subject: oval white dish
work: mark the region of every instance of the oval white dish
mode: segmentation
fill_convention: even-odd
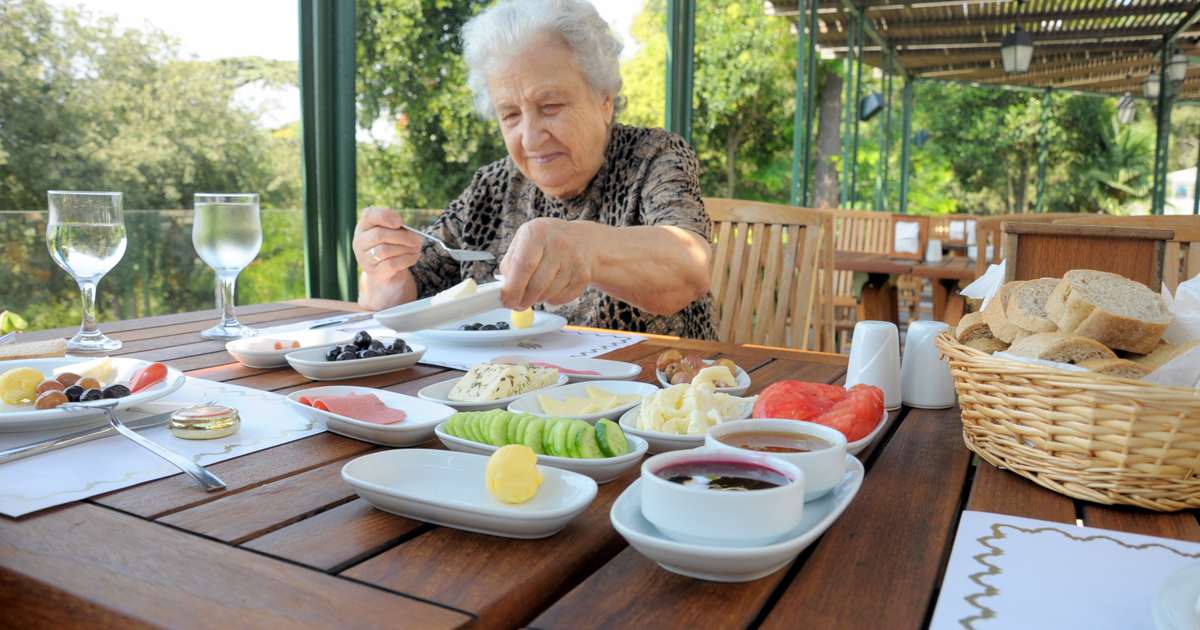
[[[510,322],[511,314],[510,309],[498,308],[432,328],[420,329],[416,334],[429,341],[458,345],[482,346],[503,344],[559,330],[567,325],[567,320],[559,315],[534,310],[534,322],[530,327],[519,329],[467,331],[459,330],[460,325],[473,323],[492,324],[499,322]]]
[[[398,332],[409,332],[426,329],[434,328],[446,322],[469,317],[502,307],[501,298],[502,282],[498,281],[480,285],[474,294],[435,305],[431,303],[432,297],[419,300],[380,311],[375,314],[375,318],[380,324]]]
[[[668,434],[652,431],[637,429],[637,420],[641,408],[640,404],[626,411],[621,417],[619,423],[622,428],[627,434],[631,434],[646,440],[649,444],[649,452],[655,454],[679,450],[698,448],[704,445],[705,435],[686,435]],[[728,422],[749,417],[752,410],[752,403],[742,403],[742,413],[734,420],[729,420]]]
[[[716,388],[716,392],[723,393],[733,396],[742,396],[749,388],[751,384],[751,380],[747,372],[738,365],[734,376],[737,382],[736,387],[720,387]],[[664,372],[656,369],[656,375],[663,388],[670,387],[670,382],[666,378]],[[705,360],[705,364],[713,365],[716,360]]]
[[[349,343],[355,335],[351,332],[341,330],[319,329],[317,330],[305,330],[274,334],[264,338],[253,337],[226,342],[226,350],[238,361],[248,368],[267,369],[288,366],[286,354],[316,347],[328,348],[333,345]],[[252,343],[263,339],[292,340],[300,343],[300,347],[277,350],[255,350],[245,347]]]
[[[454,401],[447,398],[448,394],[463,377],[458,377],[430,385],[422,389],[418,393],[419,398],[447,405],[459,411],[485,411],[495,409],[504,409],[511,403],[524,396],[544,391],[553,387],[564,385],[567,381],[567,376],[560,374],[557,382],[552,386],[493,401],[472,402]]]
[[[571,419],[581,419],[593,425],[602,418],[613,420],[620,418],[622,414],[633,407],[641,404],[641,398],[608,410],[579,415],[563,415],[544,413],[538,396],[544,396],[561,401],[568,397],[586,398],[588,386],[614,394],[637,394],[641,397],[659,390],[657,386],[646,383],[623,381],[596,381],[591,383],[571,384],[545,389],[524,395],[508,405],[506,410],[516,413],[528,413],[541,417],[561,417]]]
[[[641,374],[642,368],[636,364],[610,360],[575,357],[547,356],[528,354],[510,354],[493,358],[489,362],[498,364],[545,363],[560,368],[560,372],[567,375],[570,383],[604,380],[626,381],[635,379]],[[569,372],[564,372],[561,368],[574,371],[595,372],[598,374],[576,374]]]
[[[324,425],[329,431],[352,438],[385,446],[408,447],[424,444],[435,439],[434,427],[455,412],[451,407],[389,391],[363,387],[347,386],[327,386],[311,388],[294,392],[287,396],[288,404],[300,415]],[[405,420],[397,424],[383,425],[362,421],[314,408],[299,402],[299,397],[344,396],[352,394],[358,395],[375,394],[386,406],[404,411],[407,416]]]
[[[287,363],[300,374],[311,380],[322,381],[342,380],[388,373],[404,369],[416,364],[427,350],[424,346],[409,344],[411,352],[401,354],[343,361],[327,361],[325,355],[329,346],[289,352],[286,356]],[[389,344],[396,338],[378,337],[381,342]]]

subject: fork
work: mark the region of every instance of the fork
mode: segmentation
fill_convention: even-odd
[[[431,235],[404,225],[404,228],[421,236],[435,242],[453,259],[461,262],[470,261],[487,261],[494,260],[495,256],[489,252],[461,249],[456,249],[448,247],[443,241]]]

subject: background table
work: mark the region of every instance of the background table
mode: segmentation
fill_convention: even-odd
[[[836,251],[834,258],[834,269],[866,273],[870,276],[863,288],[860,303],[864,311],[862,319],[898,322],[897,292],[884,276],[895,275],[910,275],[930,278],[933,289],[933,319],[955,326],[965,313],[965,299],[957,293],[959,280],[973,280],[975,276],[974,262],[964,257],[944,257],[941,261],[935,262],[890,258],[887,254],[864,252]]]
[[[961,510],[970,509],[1120,530],[1200,542],[1200,527],[1193,512],[1163,515],[1075,502],[987,464],[977,466],[963,444],[957,410],[927,411],[902,408],[874,444],[859,455],[868,470],[860,494],[828,532],[785,569],[752,583],[727,584],[699,581],[666,572],[626,545],[608,521],[613,500],[636,478],[637,469],[601,487],[593,505],[558,535],[538,541],[509,540],[429,525],[374,510],[339,478],[346,461],[382,448],[328,432],[211,466],[229,489],[207,494],[179,475],[16,519],[0,518],[0,626],[74,628],[377,628],[535,628],[541,630],[601,628],[921,628],[928,625]],[[102,324],[103,331],[127,344],[119,354],[166,362],[194,376],[283,393],[316,386],[290,369],[258,370],[237,365],[218,343],[197,336],[220,317],[216,310]],[[605,357],[641,364],[643,381],[654,380],[653,359],[665,348],[690,349],[706,357],[729,357],[752,375],[752,394],[781,379],[837,383],[844,376],[845,356],[656,337]],[[266,326],[330,316],[353,306],[324,300],[239,307],[239,319],[251,325]],[[344,382],[408,394],[458,373],[420,364],[412,369]],[[26,334],[28,340],[70,335],[73,329]]]

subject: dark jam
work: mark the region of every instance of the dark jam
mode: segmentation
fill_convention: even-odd
[[[833,448],[833,444],[823,439],[806,434],[784,431],[750,431],[723,435],[716,439],[724,444],[747,450],[774,453],[797,453],[819,451]]]
[[[671,482],[686,486],[716,490],[746,491],[772,488],[788,484],[791,480],[783,474],[773,469],[751,463],[734,461],[689,461],[670,465],[655,472],[657,476]]]

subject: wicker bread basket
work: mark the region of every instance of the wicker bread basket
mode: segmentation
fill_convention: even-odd
[[[966,446],[994,465],[1008,469],[1054,491],[1076,498],[1104,504],[1125,504],[1162,512],[1200,507],[1200,390],[1182,387],[1165,387],[1128,379],[1049,368],[992,356],[957,342],[950,330],[937,337],[936,344],[949,359],[958,393]]]

